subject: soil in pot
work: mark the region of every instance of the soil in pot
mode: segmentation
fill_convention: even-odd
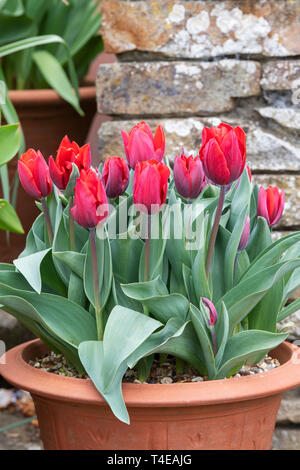
[[[200,382],[207,381],[208,377],[199,375],[198,371],[192,367],[185,365],[182,373],[177,373],[176,368],[176,359],[173,357],[166,357],[165,362],[161,362],[158,355],[154,360],[149,376],[143,383],[138,378],[138,374],[136,369],[128,369],[123,379],[123,383],[150,384],[166,384],[179,383]],[[29,360],[29,365],[43,371],[63,376],[83,379],[87,379],[90,377],[78,373],[75,368],[69,365],[63,355],[52,352],[39,358],[37,357],[33,360]],[[235,378],[263,373],[280,366],[280,362],[276,358],[266,355],[260,362],[252,365],[245,365],[231,378]]]

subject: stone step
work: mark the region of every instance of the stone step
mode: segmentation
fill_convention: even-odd
[[[172,116],[205,115],[213,113],[222,113],[232,110],[235,105],[234,98],[240,98],[260,95],[261,65],[254,61],[242,61],[231,59],[225,59],[215,62],[155,62],[133,63],[117,63],[100,65],[97,80],[97,91],[98,111],[103,114],[125,116],[134,116],[138,115],[151,116],[165,115]]]
[[[291,137],[276,135],[268,129],[262,128],[260,121],[245,119],[237,115],[233,117],[226,116],[197,118],[199,117],[176,119],[147,119],[147,122],[154,131],[159,124],[163,126],[166,138],[166,155],[171,162],[184,146],[187,154],[194,154],[198,152],[201,145],[201,139],[202,131],[204,126],[218,125],[222,121],[234,126],[240,125],[245,131],[247,135],[247,159],[250,166],[253,171],[279,172],[292,172],[300,171],[300,144],[299,139]],[[123,120],[106,123],[102,125],[99,131],[100,147],[100,154],[101,160],[105,160],[106,156],[117,155],[124,155],[123,143],[121,137],[121,128],[128,132],[140,119],[127,121]],[[280,110],[273,108],[279,117]],[[263,108],[260,108],[260,113],[263,114]],[[274,117],[272,113],[270,117]]]

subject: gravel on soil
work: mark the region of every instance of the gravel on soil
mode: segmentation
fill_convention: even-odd
[[[192,367],[185,365],[183,372],[179,374],[176,373],[176,361],[174,357],[169,357],[161,363],[159,359],[155,359],[149,375],[144,383],[151,384],[155,384],[160,383],[164,384],[194,382],[201,382],[209,379],[204,376],[200,376],[198,372]],[[41,358],[35,358],[35,360],[29,362],[30,365],[43,371],[62,376],[87,379],[87,375],[79,375],[74,367],[70,367],[62,355],[56,355],[53,352]],[[258,374],[268,371],[280,366],[279,360],[267,356],[258,363],[253,365],[244,365],[233,377],[240,377]],[[128,369],[124,377],[123,382],[128,383],[142,383],[138,378],[137,371]]]

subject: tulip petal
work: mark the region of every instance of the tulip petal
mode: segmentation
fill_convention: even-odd
[[[129,135],[123,130],[121,130],[121,133],[123,141],[125,153],[126,157],[128,161],[128,163],[130,163],[129,160],[128,146],[129,144]]]
[[[74,218],[78,224],[84,227],[89,228],[93,228],[97,226],[98,222],[96,211],[97,210],[96,201],[95,197],[89,189],[88,185],[80,179],[77,182],[75,189],[75,202],[74,206],[71,211]]]
[[[42,195],[38,187],[35,182],[32,174],[28,167],[23,162],[19,160],[18,165],[18,170],[20,181],[25,191],[31,196],[36,199],[41,199]]]
[[[238,140],[241,153],[243,159],[246,160],[246,135],[244,131],[241,127],[237,126],[234,130],[234,132]]]
[[[43,156],[39,150],[38,152],[33,171],[33,176],[38,188],[39,188],[42,197],[47,197],[50,193],[52,190],[52,182],[50,178],[48,166]]]
[[[57,186],[58,189],[63,190],[65,189],[65,187],[63,179],[63,173],[56,164],[52,156],[50,156],[49,159],[49,169],[52,181],[54,182],[55,186]]]
[[[174,163],[174,172],[173,170],[175,185],[177,190],[180,195],[188,200],[191,196],[192,187],[191,178],[189,172],[187,169],[185,160],[183,160],[187,158],[183,156],[182,157],[176,156]]]
[[[222,151],[221,150],[219,145],[215,139],[211,139],[208,143],[204,149],[203,156],[203,164],[205,173],[208,179],[214,183],[221,186],[229,184],[230,177],[230,173],[227,164],[226,160]]]
[[[137,131],[131,136],[130,147],[130,167],[134,169],[138,161],[140,162],[149,160],[154,158],[155,154],[153,139],[151,140],[147,134],[141,131]]]
[[[92,163],[91,158],[91,147],[90,143],[89,143],[80,148],[79,151],[78,158],[81,168],[86,170],[90,168]]]
[[[280,196],[279,194],[279,199],[277,209],[277,213],[273,220],[271,224],[271,226],[276,225],[280,219],[283,213],[285,201],[285,193],[282,189]]]
[[[159,161],[161,161],[164,155],[165,151],[165,137],[163,127],[160,125],[159,125],[156,131],[154,138],[154,142],[155,154]]]
[[[258,193],[258,200],[257,215],[263,217],[267,220],[268,225],[270,226],[270,221],[267,206],[267,194],[264,188],[261,186]]]
[[[239,142],[233,130],[231,130],[224,138],[220,146],[221,149],[225,157],[230,174],[230,178],[227,184],[229,184],[238,179],[241,175],[244,169],[245,164],[245,160],[241,153]]]

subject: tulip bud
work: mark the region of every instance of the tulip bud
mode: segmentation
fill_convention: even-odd
[[[244,227],[240,241],[238,249],[238,251],[242,251],[247,248],[249,240],[250,234],[250,218],[251,217],[247,216],[245,222]]]
[[[270,187],[266,190],[261,186],[259,190],[258,197],[258,204],[257,215],[265,218],[270,228],[271,227],[276,224],[277,224],[282,215],[284,208],[285,198],[285,194],[283,190],[280,193],[277,187],[268,186]]]
[[[26,153],[22,155],[18,163],[18,170],[20,181],[24,189],[28,194],[36,199],[46,198],[51,192],[52,190],[52,182],[50,177],[49,170],[48,166],[43,156],[39,150],[37,152],[33,149],[29,149]]]
[[[159,211],[166,200],[168,185],[168,179],[170,175],[170,171],[168,167],[162,163],[155,160],[151,160],[143,162],[138,162],[135,170],[133,184],[133,199],[135,204],[142,206],[141,210],[149,215]]]
[[[51,177],[55,185],[61,190],[65,190],[68,185],[73,168],[72,164],[76,164],[80,172],[82,170],[88,170],[91,166],[91,153],[90,144],[87,144],[80,148],[76,142],[70,142],[69,138],[66,135],[60,144],[55,162],[52,156],[49,159],[49,168]]]
[[[209,299],[202,297],[201,299],[202,301],[208,309],[210,318],[209,323],[210,326],[214,326],[217,322],[218,318],[218,315],[215,307],[211,301]]]
[[[206,184],[205,176],[201,160],[197,155],[194,160],[193,156],[187,157],[183,154],[180,157],[176,156],[174,163],[174,179],[176,188],[179,194],[183,197],[187,199],[196,199],[199,195],[203,188],[203,184]]]
[[[95,228],[99,223],[104,222],[108,215],[108,202],[104,187],[99,174],[97,170],[90,169],[88,170],[82,170],[75,187],[75,191],[74,206],[71,211],[73,217],[78,224],[86,228]]]
[[[216,185],[225,186],[229,185],[240,177],[244,169],[246,160],[246,136],[243,130],[239,127],[233,128],[226,124],[222,123],[216,128],[213,127],[209,128],[205,127],[202,136],[202,145],[199,152],[200,157],[202,161],[206,177]]]
[[[158,126],[154,138],[150,127],[145,122],[141,122],[133,127],[128,135],[124,130],[121,131],[127,160],[130,168],[135,169],[137,162],[147,161],[153,159],[160,161],[163,159],[165,148],[165,138],[162,126]]]
[[[126,190],[128,186],[129,182],[129,169],[127,164],[125,160],[119,157],[110,157],[105,161],[104,168],[102,174],[102,178],[108,198],[114,199],[122,195]]]

